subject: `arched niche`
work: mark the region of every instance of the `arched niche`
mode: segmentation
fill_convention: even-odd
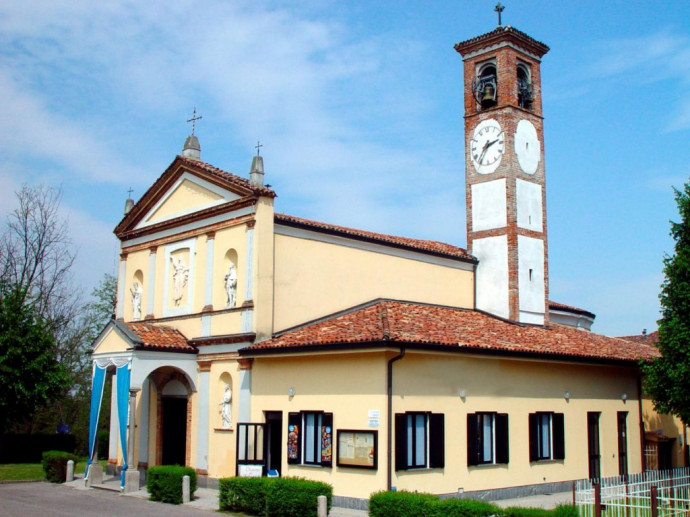
[[[132,320],[138,320],[142,319],[143,309],[144,285],[144,277],[143,272],[139,269],[137,269],[132,278],[130,290],[130,307],[132,316]]]
[[[237,300],[239,282],[238,279],[239,275],[238,268],[238,253],[234,248],[230,248],[225,253],[223,261],[223,288],[224,308],[235,308],[238,304]]]
[[[227,372],[223,372],[219,377],[216,393],[219,401],[218,406],[220,410],[218,420],[218,428],[224,429],[228,429],[232,428],[233,416],[233,401],[234,403],[232,376]]]

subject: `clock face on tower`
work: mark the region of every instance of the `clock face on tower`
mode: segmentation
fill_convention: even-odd
[[[470,152],[471,160],[477,172],[481,174],[488,174],[493,172],[498,168],[505,149],[505,144],[504,133],[499,123],[493,119],[488,119],[481,122],[475,127],[470,144]]]
[[[518,158],[519,165],[523,171],[529,174],[534,174],[538,167],[541,155],[541,147],[535,126],[529,121],[522,119],[517,126],[515,136],[515,151]]]

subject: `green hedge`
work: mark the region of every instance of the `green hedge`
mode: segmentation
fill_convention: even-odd
[[[317,497],[324,494],[327,498],[329,511],[332,503],[332,486],[326,483],[312,481],[299,478],[224,478],[219,481],[219,507],[221,511],[243,512],[250,515],[273,517],[302,517],[306,515],[316,515],[318,507]]]
[[[372,495],[369,501],[369,517],[487,517],[491,516],[504,517],[578,517],[577,509],[571,505],[561,505],[553,510],[546,510],[538,508],[532,508],[512,507],[503,509],[496,505],[491,503],[469,499],[439,499],[434,495],[423,493],[414,493],[405,491],[393,492],[382,491]]]
[[[42,466],[47,480],[53,483],[63,483],[66,481],[67,463],[70,460],[74,461],[75,467],[79,458],[76,455],[62,451],[52,451],[45,451],[42,455]]]
[[[192,499],[197,487],[197,478],[195,470],[191,467],[173,466],[154,466],[147,469],[147,489],[150,495],[151,500],[174,504],[180,504],[183,502],[182,497],[182,478],[186,475],[190,477],[190,496]]]

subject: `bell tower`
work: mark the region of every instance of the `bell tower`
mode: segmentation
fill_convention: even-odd
[[[465,121],[467,230],[468,250],[479,259],[476,275],[476,308],[515,321],[534,324],[548,324],[548,261],[540,62],[548,47],[510,26],[501,26],[498,3],[499,25],[495,30],[455,45],[455,49],[462,57],[464,65],[464,97]]]

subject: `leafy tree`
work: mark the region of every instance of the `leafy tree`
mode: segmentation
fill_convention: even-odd
[[[681,190],[674,190],[681,222],[671,222],[670,234],[675,241],[675,254],[664,258],[664,269],[665,279],[661,287],[660,299],[662,310],[662,318],[658,321],[659,329],[658,346],[662,356],[643,368],[646,375],[645,386],[647,393],[651,396],[658,411],[675,415],[685,423],[690,423],[690,182]]]
[[[0,431],[6,431],[14,422],[30,420],[39,408],[44,407],[53,402],[70,383],[69,375],[65,367],[57,361],[53,353],[54,341],[44,320],[33,301],[20,286],[14,285],[0,284]]]

